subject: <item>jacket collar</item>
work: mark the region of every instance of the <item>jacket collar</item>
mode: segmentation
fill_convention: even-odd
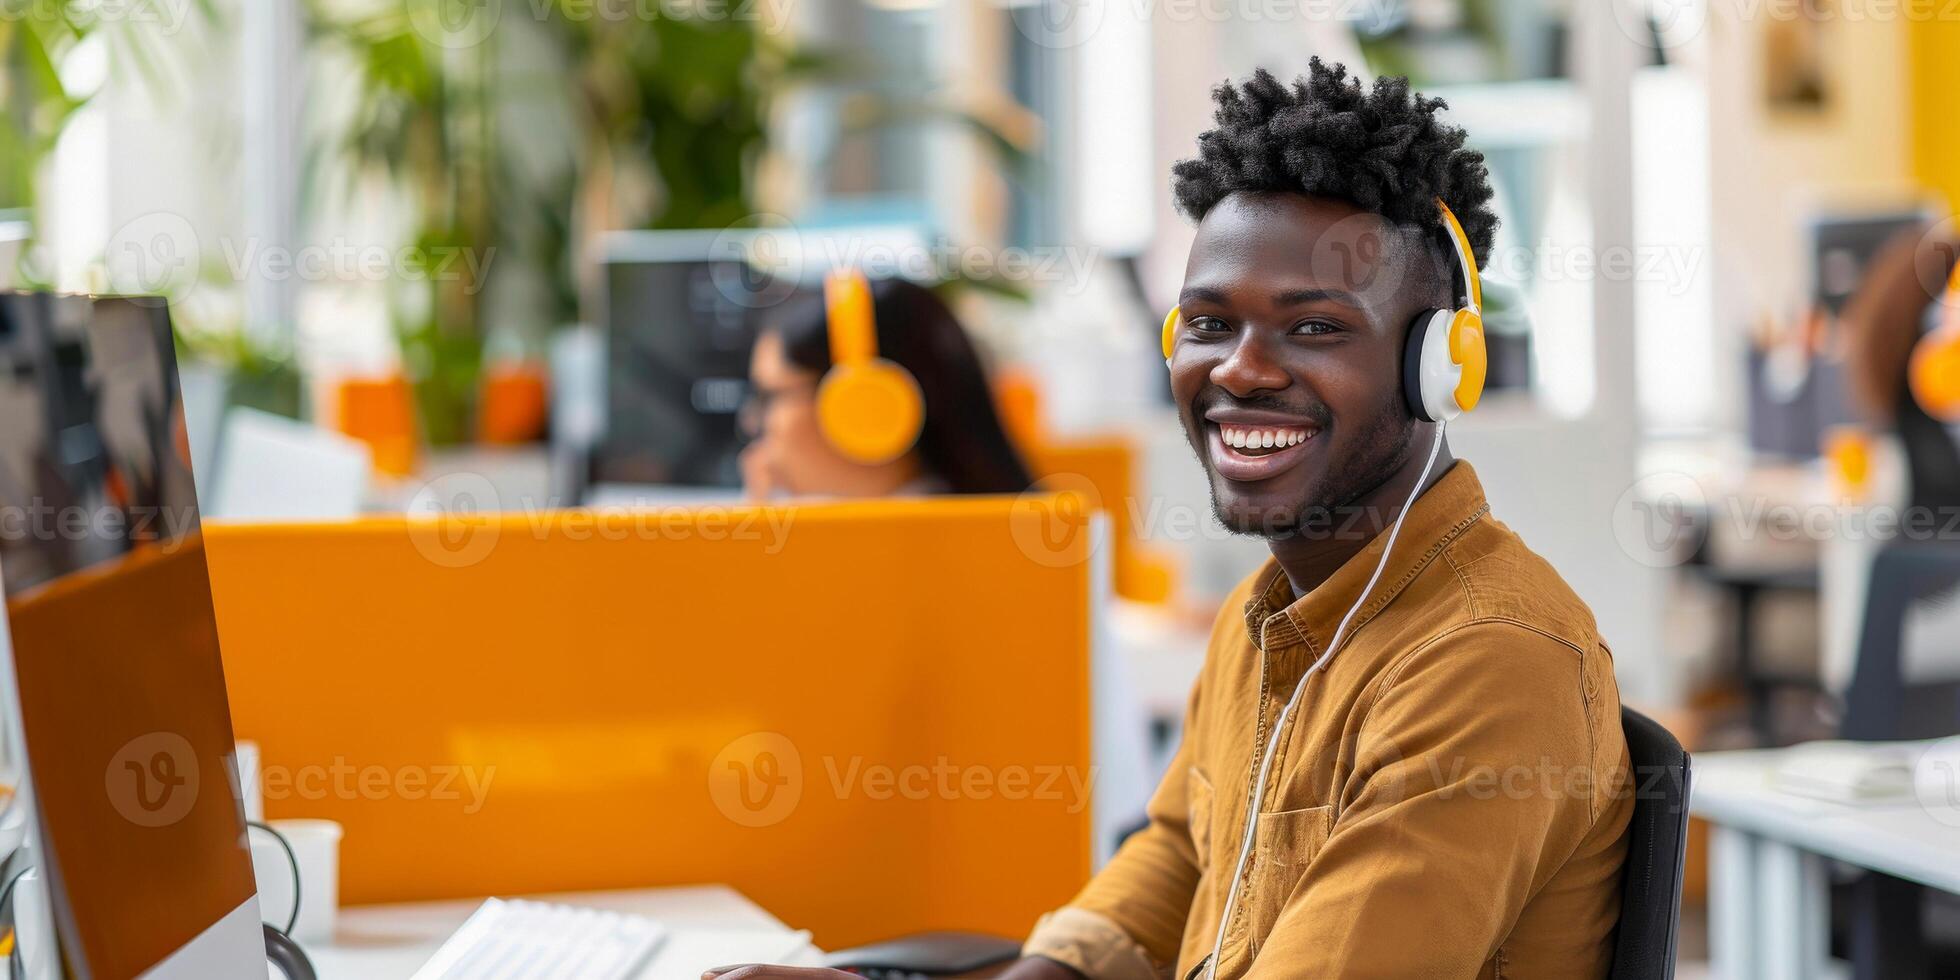
[[[1379,534],[1312,592],[1292,600],[1290,586],[1276,560],[1269,557],[1256,579],[1244,611],[1249,635],[1259,650],[1269,651],[1302,643],[1317,657],[1332,640],[1339,623],[1360,596],[1381,557],[1387,534]],[[1490,510],[1481,484],[1469,462],[1459,460],[1410,507],[1392,554],[1373,593],[1348,628],[1350,636],[1386,606],[1452,541]]]

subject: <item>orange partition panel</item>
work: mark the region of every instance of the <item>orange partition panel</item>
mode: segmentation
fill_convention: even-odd
[[[344,824],[341,895],[349,903],[709,882],[727,882],[830,949],[920,929],[967,928],[1018,936],[1087,880],[1091,855],[1089,681],[1090,542],[1079,523],[1052,521],[1054,497],[612,512],[573,511],[336,525],[215,525],[207,529],[209,565],[236,732],[260,743],[268,816],[330,818]]]
[[[1176,586],[1173,558],[1144,542],[1138,521],[1152,519],[1148,501],[1137,495],[1139,452],[1132,442],[1117,435],[1084,439],[1043,441],[1026,448],[1028,463],[1044,489],[1079,493],[1093,509],[1105,510],[1111,517],[1115,593],[1138,602],[1163,603],[1172,600]]]

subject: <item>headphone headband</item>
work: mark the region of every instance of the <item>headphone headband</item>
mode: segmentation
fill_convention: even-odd
[[[871,294],[869,282],[861,272],[851,269],[836,269],[827,275],[824,288],[831,359],[833,365],[866,363],[879,357]]]
[[[1482,296],[1480,275],[1471,245],[1463,228],[1451,209],[1438,196],[1436,203],[1452,243],[1465,288],[1458,298],[1467,301],[1468,307],[1482,314]]]

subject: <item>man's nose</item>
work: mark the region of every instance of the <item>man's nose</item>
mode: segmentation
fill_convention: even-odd
[[[1271,340],[1261,336],[1262,331],[1246,329],[1241,331],[1224,357],[1210,371],[1210,381],[1236,397],[1247,397],[1258,392],[1280,390],[1290,386],[1290,377],[1280,364]]]

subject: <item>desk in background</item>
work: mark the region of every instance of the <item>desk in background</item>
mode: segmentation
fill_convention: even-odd
[[[821,953],[809,944],[807,934],[796,932],[732,889],[722,886],[694,887],[539,896],[544,900],[642,915],[666,924],[674,931],[641,976],[650,980],[698,977],[704,969],[754,958],[790,965],[821,965]],[[475,910],[481,900],[454,901],[346,908],[340,912],[334,943],[306,947],[321,980],[407,980]],[[735,960],[722,958],[735,949],[748,951]]]
[[[1912,801],[1874,805],[1845,805],[1794,795],[1774,787],[1771,776],[1787,750],[1698,753],[1690,804],[1693,814],[1712,823],[1710,866],[1710,944],[1715,976],[1727,980],[1808,980],[1829,975],[1829,889],[1825,861],[1836,860],[1944,891],[1960,892],[1960,808],[1936,811]]]

